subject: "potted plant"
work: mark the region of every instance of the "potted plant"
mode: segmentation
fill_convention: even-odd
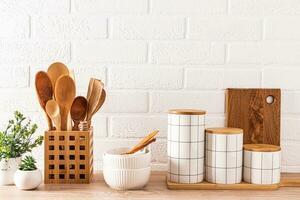
[[[0,185],[8,185],[13,184],[13,177],[15,172],[18,168],[21,161],[21,156],[26,153],[32,151],[32,149],[39,145],[41,145],[43,140],[43,136],[38,136],[35,140],[33,135],[37,129],[37,125],[35,124],[32,125],[30,120],[26,120],[26,118],[20,112],[16,111],[14,114],[14,119],[9,121],[5,131],[0,131]]]
[[[31,156],[27,156],[23,159],[22,160],[18,170],[15,173],[14,178],[14,182],[17,187],[18,188],[24,190],[31,190],[36,188],[41,184],[42,180],[42,174],[40,170],[36,168],[36,163],[35,159]]]

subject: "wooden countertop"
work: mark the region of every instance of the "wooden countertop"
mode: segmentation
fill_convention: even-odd
[[[231,200],[244,199],[251,200],[264,199],[281,200],[286,199],[291,200],[296,199],[300,200],[300,187],[283,187],[275,191],[245,191],[247,190],[239,191],[217,190],[180,190],[176,191],[167,189],[165,182],[165,174],[161,172],[153,172],[149,184],[143,190],[129,191],[116,191],[109,188],[105,183],[102,175],[98,172],[95,176],[93,183],[89,184],[75,185],[46,185],[42,184],[37,190],[31,191],[23,191],[19,190],[14,186],[4,186],[0,187],[0,200],[14,200],[18,199],[27,200],[32,200],[36,199],[43,200],[53,200],[51,199],[60,200],[78,200],[76,199],[85,200],[106,200],[111,199],[115,200],[128,199],[141,199],[145,200],[164,199],[173,199],[171,200],[181,199],[185,200],[190,199],[214,199]],[[290,177],[298,181],[300,180],[300,174],[283,174],[283,177]]]

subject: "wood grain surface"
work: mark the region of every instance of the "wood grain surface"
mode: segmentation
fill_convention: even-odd
[[[280,145],[280,113],[281,97],[281,93],[280,89],[227,89],[226,94],[226,123],[228,127],[242,128],[244,135],[244,144],[259,143],[278,145]],[[273,103],[267,103],[266,98],[272,96],[274,99]]]
[[[282,187],[278,190],[270,191],[227,190],[168,190],[166,186],[166,174],[161,172],[152,172],[150,181],[146,187],[142,190],[118,191],[110,189],[104,182],[102,174],[98,171],[97,171],[94,179],[91,184],[81,184],[71,185],[67,184],[61,185],[40,185],[37,190],[27,191],[18,190],[15,186],[4,186],[0,187],[0,199],[27,200],[86,200],[138,200],[136,199],[145,200],[201,200],[220,200],[287,200],[299,200],[300,191],[300,187]],[[300,174],[283,174],[282,182],[284,182],[288,185],[290,181],[285,181],[286,178],[293,178],[294,182],[300,179]]]

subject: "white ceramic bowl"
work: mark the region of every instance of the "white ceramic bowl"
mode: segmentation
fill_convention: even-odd
[[[124,148],[119,148],[110,150],[104,153],[103,158],[103,168],[118,169],[137,169],[150,167],[151,159],[151,151],[147,149],[143,151],[138,152],[134,154],[124,155],[120,155],[125,152],[130,149],[129,148],[123,147]]]
[[[151,167],[146,167],[148,168],[134,169],[118,169],[104,168],[103,171],[104,179],[107,184],[108,185],[112,188],[118,190],[122,190],[139,189],[143,188],[148,182],[150,177],[151,171]]]

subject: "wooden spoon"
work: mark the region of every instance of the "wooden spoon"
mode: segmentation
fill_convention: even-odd
[[[59,104],[61,117],[61,130],[64,130],[62,131],[73,129],[68,126],[68,118],[69,114],[73,101],[74,100],[76,91],[75,84],[72,78],[68,75],[62,75],[57,81],[55,87],[55,94],[57,103]]]
[[[67,67],[67,66],[62,63],[58,62],[54,62],[56,63],[51,64],[48,68],[47,72],[51,80],[52,86],[54,89],[56,84],[56,83],[59,77],[65,75],[69,75],[69,71]]]
[[[106,91],[103,89],[102,88],[101,96],[99,101],[94,112],[93,111],[93,115],[97,112],[98,112],[100,108],[101,108],[105,101],[106,97]]]
[[[46,104],[46,111],[48,115],[52,120],[56,128],[56,131],[61,131],[61,120],[60,111],[58,103],[54,100],[49,100]]]
[[[79,130],[78,127],[79,123],[85,119],[86,118],[87,106],[87,99],[85,97],[81,96],[77,96],[74,100],[72,104],[70,114],[71,112],[71,117],[74,123],[73,131],[74,130]]]
[[[45,113],[46,113],[48,126],[49,130],[53,130],[53,127],[52,122],[50,118],[47,114],[45,109],[47,101],[51,100],[53,97],[53,90],[52,86],[51,81],[47,73],[43,71],[39,71],[36,75],[35,80],[35,85],[37,94],[39,101],[40,104]]]
[[[100,100],[103,87],[103,83],[100,80],[94,79],[92,86],[92,89],[90,97],[88,101],[87,114],[86,121],[90,122],[93,114],[97,108],[97,104],[98,105]]]

